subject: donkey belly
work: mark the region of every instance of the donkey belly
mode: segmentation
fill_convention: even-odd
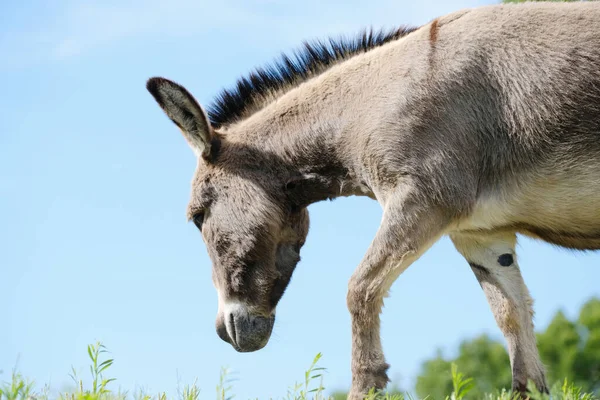
[[[590,164],[559,172],[547,173],[537,173],[517,180],[515,184],[509,185],[497,192],[484,196],[478,200],[470,216],[459,222],[456,228],[460,231],[479,230],[511,230],[564,247],[585,250],[600,250],[600,160],[595,160]]]

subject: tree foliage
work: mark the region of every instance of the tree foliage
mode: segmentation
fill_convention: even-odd
[[[577,319],[571,322],[561,311],[557,312],[547,329],[537,335],[539,349],[542,360],[546,366],[548,379],[550,383],[567,379],[576,385],[581,386],[584,391],[600,393],[600,299],[591,299],[583,306]],[[511,373],[509,359],[503,344],[484,335],[474,339],[463,341],[459,347],[457,357],[452,359],[445,358],[438,350],[437,356],[423,363],[416,385],[416,392],[421,398],[429,394],[433,399],[444,398],[443,394],[452,391],[452,381],[449,373],[451,364],[456,363],[463,374],[474,378],[475,386],[466,398],[473,399],[482,398],[483,394],[504,388],[511,389]]]

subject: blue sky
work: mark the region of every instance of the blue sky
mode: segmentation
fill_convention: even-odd
[[[87,377],[85,345],[102,339],[116,359],[112,372],[122,389],[146,388],[151,394],[163,389],[175,395],[178,380],[189,384],[197,377],[205,399],[213,396],[221,365],[235,370],[237,398],[280,396],[302,375],[316,353],[322,351],[328,389],[347,388],[350,382],[350,326],[345,304],[346,283],[376,231],[381,213],[377,203],[362,198],[343,199],[310,206],[312,229],[293,280],[279,307],[274,334],[265,350],[241,355],[217,337],[213,326],[218,300],[210,279],[210,263],[196,227],[186,222],[185,211],[195,160],[177,129],[162,113],[144,87],[147,78],[159,74],[182,83],[204,104],[241,74],[308,39],[331,34],[350,34],[364,27],[424,23],[440,14],[489,2],[472,0],[434,1],[352,0],[288,2],[269,0],[194,1],[116,0],[108,1],[0,2],[0,70],[3,78],[0,102],[0,367],[3,381],[18,359],[20,370],[40,383],[64,388],[72,365]],[[440,348],[451,351],[461,340],[484,332],[501,337],[471,269],[444,238],[397,280],[383,312],[382,336],[393,379],[410,389],[422,361]],[[587,298],[600,295],[600,254],[574,253],[522,238],[519,253],[523,273],[536,302],[536,326],[545,327],[556,310],[563,309],[572,317]]]

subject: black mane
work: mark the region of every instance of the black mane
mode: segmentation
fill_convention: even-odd
[[[233,88],[223,90],[208,109],[208,116],[213,126],[217,128],[234,123],[248,116],[259,109],[276,94],[290,89],[321,73],[338,63],[359,54],[400,38],[416,30],[416,27],[402,27],[386,31],[365,30],[355,38],[341,38],[336,40],[331,38],[325,41],[304,42],[302,47],[290,55],[282,54],[273,64],[258,68],[247,76],[240,78]]]

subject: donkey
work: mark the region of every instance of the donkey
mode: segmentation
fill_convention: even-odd
[[[187,214],[200,230],[213,265],[211,277],[218,293],[217,334],[239,352],[255,351],[266,345],[274,326],[275,309],[290,280],[309,229],[308,205],[341,196],[367,196],[380,202],[384,213],[378,232],[350,280],[347,297],[352,333],[352,384],[349,399],[359,399],[372,388],[383,389],[389,380],[380,338],[380,314],[384,298],[395,279],[441,237],[447,234],[470,266],[485,293],[498,325],[505,336],[511,363],[514,390],[525,394],[527,381],[532,380],[542,392],[548,389],[534,334],[532,301],[521,274],[515,250],[518,233],[571,249],[600,250],[600,4],[594,2],[497,5],[459,11],[434,20],[418,28],[403,28],[388,32],[365,32],[358,39],[305,43],[303,49],[239,80],[235,88],[223,91],[206,113],[185,88],[164,78],[150,78],[146,87],[169,118],[178,126],[198,159]]]

